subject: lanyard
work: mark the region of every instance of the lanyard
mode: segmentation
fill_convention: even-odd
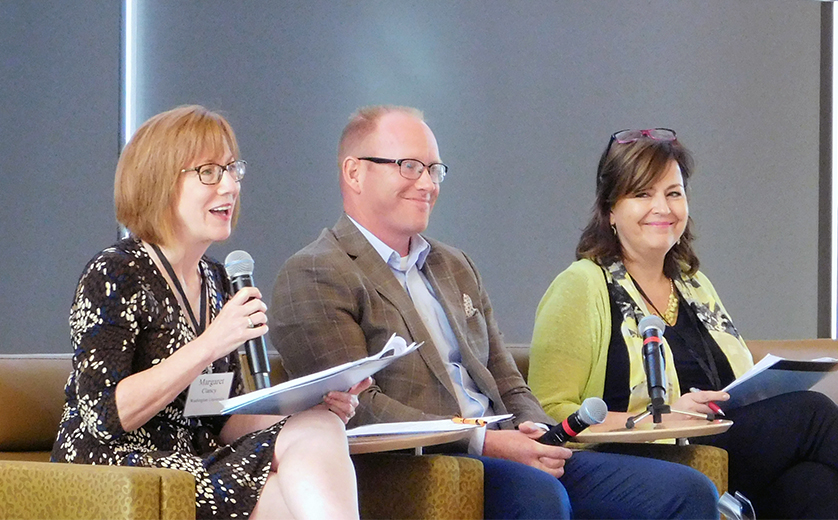
[[[721,390],[722,387],[717,365],[710,345],[706,337],[709,333],[700,322],[694,307],[693,304],[688,305],[682,305],[684,309],[683,314],[687,317],[689,324],[698,335],[701,341],[704,352],[704,356],[700,355],[679,331],[672,327],[670,329],[681,341],[706,375],[713,386],[712,390]],[[681,303],[685,303],[683,299]]]
[[[150,244],[158,256],[174,284],[176,289],[180,295],[197,336],[204,332],[206,325],[206,280],[201,272],[201,286],[199,306],[200,306],[200,324],[196,319],[188,299],[183,288],[170,263],[159,247],[155,244]]]
[[[703,326],[697,322],[697,318],[692,307],[684,305],[684,300],[679,296],[679,305],[682,309],[681,316],[686,315],[690,325],[699,336],[704,352],[704,356],[700,355],[679,331],[674,326],[667,323],[667,329],[677,336],[690,354],[698,364],[716,390],[721,390],[721,385],[720,378],[712,351],[705,337],[705,331]],[[652,307],[659,316],[664,317],[648,297],[634,278],[631,278],[633,284],[641,295]]]
[[[655,305],[651,300],[646,294],[641,287],[634,278],[629,275],[631,281],[642,297],[652,308],[659,317],[664,320],[665,324],[671,327],[664,317],[664,314],[659,311]],[[670,287],[673,288],[673,286]]]

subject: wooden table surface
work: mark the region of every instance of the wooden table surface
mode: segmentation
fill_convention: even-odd
[[[348,437],[350,454],[372,453],[407,449],[417,449],[417,454],[421,454],[421,447],[450,443],[465,438],[471,434],[473,429],[442,432],[378,435]]]
[[[722,420],[706,421],[689,419],[677,420],[671,420],[655,424],[651,417],[647,417],[632,429],[611,425],[593,425],[577,435],[572,441],[586,443],[615,442],[636,443],[653,441],[663,439],[676,439],[718,434],[727,431],[734,422],[729,420]]]

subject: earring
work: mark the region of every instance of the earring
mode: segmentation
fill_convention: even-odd
[[[611,224],[611,228],[614,235],[615,236],[617,236],[617,230],[615,225],[613,224]]]

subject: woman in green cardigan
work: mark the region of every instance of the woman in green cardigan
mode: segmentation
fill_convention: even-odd
[[[624,426],[627,418],[644,411],[649,403],[638,323],[642,317],[655,313],[665,321],[664,350],[668,403],[673,409],[712,414],[708,403],[729,398],[721,389],[752,366],[752,357],[710,281],[698,269],[700,263],[692,248],[693,235],[686,190],[693,167],[692,157],[669,128],[626,130],[613,134],[599,162],[594,212],[577,246],[577,260],[555,279],[538,305],[532,343],[529,384],[549,415],[560,421],[577,409],[586,397],[603,397],[609,408],[607,423]],[[838,409],[831,400],[815,392],[794,392],[728,411],[728,418],[735,422],[727,433],[693,440],[727,449],[730,456],[730,489],[740,491],[754,502],[757,517],[838,518],[838,430]]]

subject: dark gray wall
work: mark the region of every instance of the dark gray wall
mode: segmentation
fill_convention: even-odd
[[[200,103],[226,113],[236,129],[250,172],[243,185],[243,214],[234,238],[210,251],[222,259],[230,249],[247,249],[257,261],[256,279],[267,293],[282,262],[337,219],[340,211],[335,152],[337,137],[349,114],[361,104],[403,103],[423,109],[452,173],[443,185],[429,233],[469,252],[479,266],[495,304],[500,324],[510,342],[529,341],[535,306],[552,278],[569,264],[592,202],[596,162],[612,131],[626,127],[672,126],[696,156],[698,168],[690,193],[703,269],[711,278],[747,338],[811,337],[816,336],[820,3],[775,1],[502,1],[341,2],[312,0],[295,2],[146,2],[140,9],[140,120],[181,103]],[[66,311],[77,275],[91,253],[113,241],[111,189],[116,135],[116,90],[108,93],[109,107],[89,110],[90,103],[67,101],[97,91],[92,76],[118,77],[116,59],[119,43],[103,37],[88,45],[85,31],[66,33],[74,54],[60,59],[41,36],[16,29],[4,50],[23,37],[38,39],[35,45],[18,50],[37,68],[9,100],[32,131],[2,139],[3,151],[26,168],[51,158],[56,149],[43,143],[45,134],[60,133],[81,161],[56,162],[40,174],[55,179],[62,165],[75,175],[46,202],[59,205],[41,218],[44,185],[15,178],[9,198],[25,211],[13,212],[9,202],[3,204],[2,270],[12,274],[16,261],[5,246],[33,251],[25,262],[45,266],[32,290],[19,291],[25,277],[3,277],[0,351],[66,350]],[[36,87],[51,77],[50,65],[75,70],[79,60],[88,71],[64,81],[61,100],[86,114],[60,123],[51,120]],[[38,345],[28,345],[36,323]],[[25,306],[26,317],[14,315]]]
[[[110,1],[85,2],[5,0],[0,3],[0,171],[3,175],[0,190],[0,353],[70,351],[67,316],[79,274],[85,263],[116,236],[113,212],[113,177],[119,151],[120,4]]]

